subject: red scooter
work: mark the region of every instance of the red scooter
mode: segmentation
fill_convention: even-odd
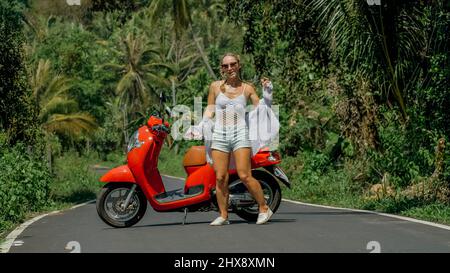
[[[214,169],[206,160],[205,146],[194,146],[189,149],[184,156],[183,165],[187,175],[184,187],[176,190],[166,191],[157,167],[159,155],[165,138],[169,132],[169,124],[158,113],[151,116],[146,124],[138,129],[130,139],[128,146],[127,164],[113,169],[101,177],[100,181],[107,183],[102,189],[97,200],[97,211],[101,219],[106,223],[114,227],[129,227],[140,221],[145,214],[148,200],[153,209],[158,212],[184,211],[184,225],[188,211],[203,211],[218,210],[215,192],[216,179]],[[273,212],[277,210],[282,199],[279,182],[290,188],[290,181],[278,165],[281,161],[280,154],[263,148],[251,158],[252,174],[260,183],[267,203]],[[247,221],[256,221],[258,214],[258,206],[237,174],[237,170],[229,170],[229,210]]]

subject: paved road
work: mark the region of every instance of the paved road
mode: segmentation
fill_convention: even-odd
[[[231,225],[211,228],[208,223],[217,216],[215,212],[188,213],[187,224],[182,226],[183,213],[174,212],[168,213],[155,213],[149,205],[147,213],[143,220],[133,227],[122,229],[114,229],[103,223],[97,215],[94,203],[45,217],[29,226],[16,240],[19,244],[10,248],[10,253],[27,252],[71,252],[65,248],[70,241],[78,241],[82,252],[206,252],[210,253],[223,252],[229,253],[244,252],[265,253],[296,252],[371,252],[368,242],[375,241],[381,252],[450,252],[450,231],[435,227],[368,213],[306,206],[284,201],[269,223],[261,226],[243,221],[235,215],[231,215]],[[165,184],[169,189],[178,187],[181,183],[174,178],[163,177]]]

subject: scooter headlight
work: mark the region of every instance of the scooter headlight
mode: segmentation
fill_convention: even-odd
[[[132,149],[137,148],[138,148],[142,146],[144,142],[143,141],[139,141],[139,134],[138,130],[133,133],[133,134],[130,138],[128,143],[127,150],[129,153]]]

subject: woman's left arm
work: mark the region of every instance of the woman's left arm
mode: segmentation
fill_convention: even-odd
[[[256,91],[252,85],[250,85],[248,89],[247,89],[249,93],[249,97],[253,105],[253,106],[257,107],[259,104],[260,99],[259,98],[256,92]]]

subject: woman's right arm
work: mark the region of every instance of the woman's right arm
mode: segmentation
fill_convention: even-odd
[[[214,115],[215,111],[215,92],[214,85],[215,87],[215,82],[212,82],[209,88],[209,92],[207,102],[207,106],[203,116],[203,119],[208,118],[208,119],[212,119]]]

